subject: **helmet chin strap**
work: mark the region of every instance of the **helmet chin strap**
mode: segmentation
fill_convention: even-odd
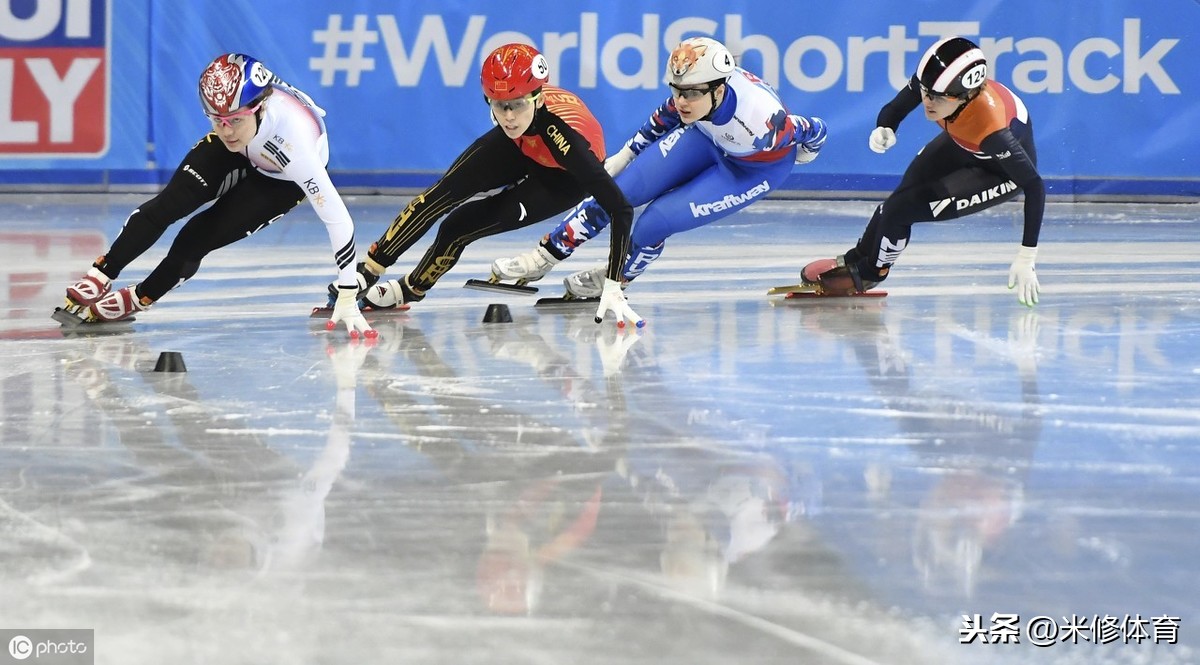
[[[544,107],[541,94],[539,94],[535,103],[533,112],[533,116],[530,121],[530,123],[523,134],[530,136],[534,135],[538,132],[535,128],[538,115]]]
[[[252,105],[257,103],[257,108],[254,113],[255,125],[255,134],[261,128],[262,120],[271,93],[264,93],[251,102]]]
[[[958,116],[973,99],[979,95],[978,90],[973,94],[969,91],[967,95],[961,102],[954,112],[945,118],[945,122],[953,122]]]
[[[701,121],[706,121],[710,119],[715,112],[718,105],[718,102],[716,93],[717,89],[726,84],[725,82],[713,87],[709,91],[710,99],[712,103],[709,112],[699,120]],[[723,102],[723,95],[722,100]]]

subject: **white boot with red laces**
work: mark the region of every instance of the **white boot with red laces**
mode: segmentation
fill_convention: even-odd
[[[87,311],[86,320],[90,322],[102,323],[119,321],[127,319],[139,312],[148,309],[154,302],[147,299],[139,298],[136,293],[136,284],[111,292],[91,305]]]

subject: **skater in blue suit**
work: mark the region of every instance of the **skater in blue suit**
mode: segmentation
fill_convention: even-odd
[[[684,39],[671,53],[666,72],[672,94],[621,149],[604,163],[633,207],[646,206],[635,222],[622,274],[624,287],[662,254],[667,237],[726,218],[777,190],[791,174],[794,163],[807,163],[816,157],[827,136],[824,120],[790,113],[773,88],[752,73],[737,66],[727,47],[709,37]],[[535,249],[515,257],[495,260],[492,268],[495,280],[536,281],[585,242],[599,234],[610,222],[608,214],[590,197],[582,201]],[[568,298],[595,298],[601,295],[605,275],[602,267],[575,272],[564,280]]]

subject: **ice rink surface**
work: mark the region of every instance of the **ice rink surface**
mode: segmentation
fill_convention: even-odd
[[[665,254],[627,293],[648,327],[626,332],[591,322],[592,312],[535,310],[533,298],[462,289],[465,279],[486,277],[491,259],[529,249],[553,222],[482,241],[410,312],[376,320],[378,344],[352,344],[307,317],[333,275],[330,245],[317,217],[303,206],[262,233],[210,256],[196,277],[139,317],[131,333],[65,336],[48,315],[144,196],[3,195],[0,259],[0,628],[95,628],[97,664],[286,663],[812,663],[826,665],[1101,663],[1169,665],[1200,662],[1200,237],[1196,204],[1050,204],[1038,259],[1042,303],[1027,310],[1004,285],[1021,236],[1018,204],[955,223],[921,224],[886,284],[887,298],[786,302],[766,297],[768,287],[796,282],[803,263],[842,252],[858,237],[872,203],[767,201],[733,219],[670,239]],[[360,253],[403,206],[403,198],[351,197]],[[560,295],[561,277],[604,260],[606,236],[540,281],[541,295]],[[117,281],[136,283],[165,251],[173,230]],[[160,352],[181,352],[186,373],[153,372]],[[513,323],[482,322],[489,303],[509,304]]]

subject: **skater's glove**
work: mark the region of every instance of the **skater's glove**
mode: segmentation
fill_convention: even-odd
[[[895,145],[897,140],[894,130],[890,128],[881,126],[876,128],[870,133],[869,144],[870,149],[877,153],[882,154]]]
[[[607,173],[612,177],[614,177],[628,166],[628,165],[636,156],[630,148],[626,145],[617,153],[609,157],[604,163],[604,167]]]
[[[802,116],[791,116],[797,126],[800,141],[798,147],[795,163],[800,164],[807,164],[816,159],[827,138],[827,126],[824,120],[818,117],[806,118]]]
[[[1021,246],[1017,256],[1010,268],[1008,284],[1009,289],[1016,288],[1019,302],[1024,305],[1031,307],[1038,303],[1038,297],[1040,286],[1035,271],[1035,260],[1038,248]]]
[[[639,328],[644,327],[645,323],[643,319],[634,312],[628,304],[618,281],[606,278],[595,317],[595,323],[601,323],[606,313],[610,311],[617,315],[617,326],[622,328],[627,320]]]
[[[819,151],[811,151],[803,145],[799,145],[797,151],[795,159],[795,163],[800,165],[807,164],[815,160],[819,154]]]
[[[337,324],[344,322],[351,338],[357,338],[361,335],[372,339],[378,336],[365,320],[358,306],[357,291],[357,286],[339,286],[338,293],[330,320],[327,324],[327,328],[331,330],[336,328]]]

